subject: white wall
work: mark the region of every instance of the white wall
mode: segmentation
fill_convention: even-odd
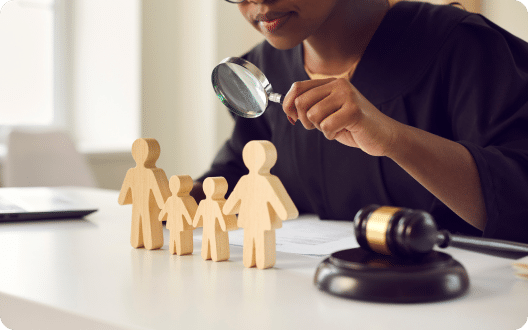
[[[50,125],[54,123],[53,102],[53,25],[54,14],[52,1],[37,0],[27,2],[15,1],[8,2],[1,8],[0,27],[0,127],[4,125]],[[39,56],[35,56],[38,52]]]
[[[64,14],[57,23],[57,28],[62,29],[57,35],[57,48],[59,57],[56,62],[61,88],[56,91],[58,101],[57,108],[65,113],[66,126],[70,131],[80,151],[86,154],[89,163],[94,172],[98,186],[104,188],[119,189],[127,169],[135,165],[129,151],[133,141],[140,136],[141,73],[140,30],[141,32],[140,0],[56,0]]]
[[[481,10],[482,14],[511,33],[527,41],[528,41],[528,10],[522,3],[516,0],[481,0]]]
[[[73,76],[72,103],[74,114],[74,135],[81,149],[90,151],[121,150],[128,147],[139,134],[140,119],[139,115],[141,91],[140,86],[141,55],[140,50],[140,0],[70,0],[69,6],[72,13],[73,51],[71,57]]]
[[[194,177],[200,174],[211,160],[214,151],[213,134],[215,130],[213,99],[210,88],[209,76],[213,61],[215,48],[214,37],[214,8],[217,1],[211,0],[192,1],[144,0],[142,4],[142,89],[141,136],[157,138],[161,148],[161,155],[157,165],[165,170],[168,176],[186,174]]]

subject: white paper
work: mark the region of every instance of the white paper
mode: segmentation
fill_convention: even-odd
[[[317,257],[325,256],[337,251],[347,249],[358,247],[355,237],[353,221],[345,221],[320,220],[316,215],[303,215],[296,219],[282,222],[282,228],[276,229],[276,251],[285,252]],[[229,241],[230,245],[239,246],[243,246],[243,229],[229,232]],[[194,239],[201,239],[201,235],[195,232]]]

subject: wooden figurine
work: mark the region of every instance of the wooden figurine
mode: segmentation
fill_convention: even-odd
[[[133,143],[132,150],[132,155],[136,163],[136,167],[129,169],[126,174],[118,200],[120,205],[132,204],[132,214],[131,245],[135,248],[139,248],[144,247],[149,250],[158,249],[162,247],[164,242],[163,233],[163,225],[158,219],[159,212],[164,205],[166,200],[170,195],[169,185],[164,171],[156,167],[155,164],[160,154],[160,145],[155,139],[145,138],[143,139],[138,139]]]
[[[225,197],[228,187],[227,181],[222,177],[209,177],[204,180],[203,184],[203,188],[206,198],[200,202],[193,223],[194,227],[203,227],[201,255],[204,260],[223,261],[229,259],[230,255],[228,233],[229,231],[238,229],[235,215],[225,215],[221,212],[225,202]]]
[[[193,181],[191,177],[187,175],[181,176],[173,176],[170,178],[169,185],[172,195],[167,200],[159,215],[159,221],[167,220],[166,226],[170,231],[170,240],[169,249],[171,254],[184,255],[193,254],[193,220],[198,206],[194,198],[189,194],[193,187]]]
[[[243,257],[243,265],[248,268],[255,266],[260,269],[270,268],[274,266],[276,259],[275,229],[283,227],[281,220],[295,219],[298,215],[298,211],[278,177],[270,174],[270,170],[276,162],[277,154],[275,146],[270,141],[250,141],[243,149],[243,160],[250,173],[242,177],[225,203],[223,210],[224,214],[238,214],[238,226],[244,228]]]

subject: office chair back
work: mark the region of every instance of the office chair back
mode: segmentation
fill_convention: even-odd
[[[78,152],[68,133],[60,131],[44,132],[15,131],[10,132],[8,137],[3,179],[5,187],[52,186],[73,186],[92,187],[96,186],[94,177],[83,155]]]

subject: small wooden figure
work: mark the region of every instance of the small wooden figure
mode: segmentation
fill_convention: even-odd
[[[227,181],[222,177],[209,177],[204,180],[203,184],[203,188],[206,198],[200,202],[193,223],[194,227],[203,227],[201,255],[204,260],[222,261],[228,260],[230,256],[228,232],[229,231],[238,229],[235,215],[225,215],[221,212],[225,202],[225,197],[228,187]]]
[[[270,268],[274,266],[276,259],[275,229],[283,227],[281,220],[295,219],[298,215],[298,211],[278,177],[270,174],[270,170],[276,162],[277,154],[275,146],[270,141],[250,141],[243,149],[243,159],[246,166],[249,170],[249,174],[242,177],[227,200],[223,207],[224,214],[238,214],[238,226],[244,228],[243,257],[243,265],[248,268],[255,266],[260,269]]]
[[[169,186],[173,196],[168,198],[158,217],[160,221],[167,220],[166,226],[170,231],[170,240],[169,249],[171,254],[184,255],[193,254],[193,220],[198,206],[194,198],[189,194],[193,187],[193,181],[191,177],[187,175],[181,176],[172,176],[169,182]]]
[[[163,225],[158,219],[158,215],[166,200],[170,195],[169,185],[164,171],[156,167],[155,164],[160,154],[160,148],[159,143],[154,139],[146,138],[144,139],[138,139],[133,143],[132,150],[132,155],[136,163],[136,167],[129,169],[126,174],[118,200],[120,205],[132,204],[132,214],[131,245],[135,248],[139,248],[144,247],[149,250],[158,249],[162,247],[164,242],[163,233]]]

